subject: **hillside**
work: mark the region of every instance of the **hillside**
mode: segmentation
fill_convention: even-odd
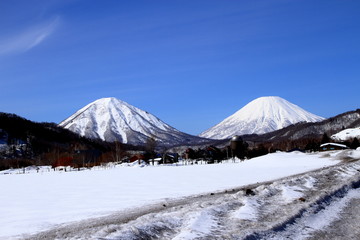
[[[97,155],[110,151],[114,147],[106,143],[85,138],[66,129],[60,127],[53,123],[39,123],[30,121],[14,114],[4,113],[0,113],[0,169],[6,169],[10,167],[17,167],[46,164],[50,165],[60,158],[66,156],[72,156],[77,151],[84,151],[91,152]]]
[[[346,141],[351,140],[355,138],[360,138],[360,127],[356,127],[358,128],[347,128],[331,136],[331,140],[332,139],[336,141]]]
[[[357,110],[344,113],[319,122],[311,123],[298,123],[276,131],[260,135],[244,135],[243,138],[244,140],[255,143],[270,143],[274,145],[285,142],[290,143],[292,142],[296,145],[285,147],[281,150],[289,150],[293,147],[300,147],[299,145],[308,143],[307,140],[312,141],[319,141],[325,133],[330,136],[346,128],[353,128],[360,127],[360,109]]]

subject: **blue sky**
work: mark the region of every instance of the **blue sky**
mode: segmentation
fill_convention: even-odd
[[[279,96],[311,112],[324,117],[330,117],[360,107],[360,0],[326,0],[322,1],[304,0],[247,1],[243,0],[156,1],[137,1],[35,0],[1,0],[0,8],[0,111],[14,113],[34,121],[60,122],[85,105],[101,97],[115,97],[153,114],[179,130],[193,134],[198,134],[216,124],[256,98],[263,96]]]

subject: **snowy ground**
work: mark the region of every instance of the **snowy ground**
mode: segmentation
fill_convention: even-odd
[[[359,189],[348,183],[360,181],[359,177],[360,163],[356,161],[327,168],[323,168],[339,163],[341,159],[351,160],[360,158],[360,151],[347,150],[340,152],[312,154],[295,153],[275,153],[240,163],[206,165],[147,167],[122,167],[103,170],[72,172],[52,172],[42,171],[41,173],[0,175],[0,188],[3,194],[0,195],[0,239],[28,238],[33,239],[146,239],[150,238],[167,239],[259,239],[303,238],[299,236],[312,236],[332,224],[337,224],[341,211],[360,198]],[[275,181],[272,180],[320,168],[324,169]],[[329,199],[330,207],[322,207]],[[323,221],[324,216],[332,220]]]
[[[336,141],[345,141],[360,137],[360,128],[349,128],[341,131],[336,134],[335,134],[330,137]]]

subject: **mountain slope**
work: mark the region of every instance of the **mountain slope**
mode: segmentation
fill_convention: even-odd
[[[299,122],[316,122],[325,119],[306,111],[303,109],[279,97],[270,96],[272,97],[261,97],[256,99],[249,103],[238,111],[218,124],[200,134],[201,137],[216,139],[224,139],[229,138],[235,135],[256,134],[263,134],[277,130]]]
[[[61,157],[66,156],[73,153],[75,147],[80,146],[85,149],[99,153],[107,152],[111,149],[110,145],[100,141],[92,141],[88,139],[80,137],[79,135],[60,127],[53,123],[42,123],[34,122],[13,114],[0,112],[0,170],[5,169],[23,167],[34,165],[51,165]]]
[[[243,136],[244,140],[252,142],[271,142],[288,141],[304,139],[309,138],[321,139],[321,138],[325,132],[329,137],[345,128],[360,128],[360,109],[357,110],[346,112],[319,122],[311,123],[313,122],[302,123],[298,123],[276,131],[260,135],[253,134]]]
[[[149,138],[153,138],[159,143],[163,145],[174,145],[184,143],[207,141],[204,139],[181,132],[165,123],[153,115],[116,98],[102,98],[87,105],[59,124],[61,126],[79,134],[94,139],[99,138],[108,142],[119,141],[123,143],[138,144],[142,145],[146,143]]]
[[[351,128],[345,129],[331,136],[332,139],[336,141],[344,141],[351,140],[355,138],[359,138],[360,136],[360,127],[356,127],[358,128]]]

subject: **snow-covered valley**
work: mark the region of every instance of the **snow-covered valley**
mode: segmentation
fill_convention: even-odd
[[[289,216],[297,215],[299,210],[308,211],[312,203],[322,198],[325,192],[330,193],[348,183],[349,179],[359,178],[360,163],[356,162],[336,166],[333,171],[337,174],[324,173],[320,174],[310,173],[276,181],[273,180],[338,164],[341,159],[360,159],[360,151],[347,150],[329,155],[325,153],[305,154],[300,152],[271,154],[239,163],[230,163],[206,165],[135,167],[122,167],[74,172],[48,172],[24,174],[2,174],[0,184],[3,193],[0,197],[0,209],[2,216],[0,223],[0,239],[28,238],[51,239],[55,238],[138,239],[140,235],[162,239],[188,239],[226,236],[232,238],[241,239],[249,234],[270,234],[274,227],[287,221]],[[277,221],[270,218],[275,212],[280,215]],[[355,191],[352,198],[358,198],[359,194]],[[330,174],[334,182],[331,186],[329,180]]]

